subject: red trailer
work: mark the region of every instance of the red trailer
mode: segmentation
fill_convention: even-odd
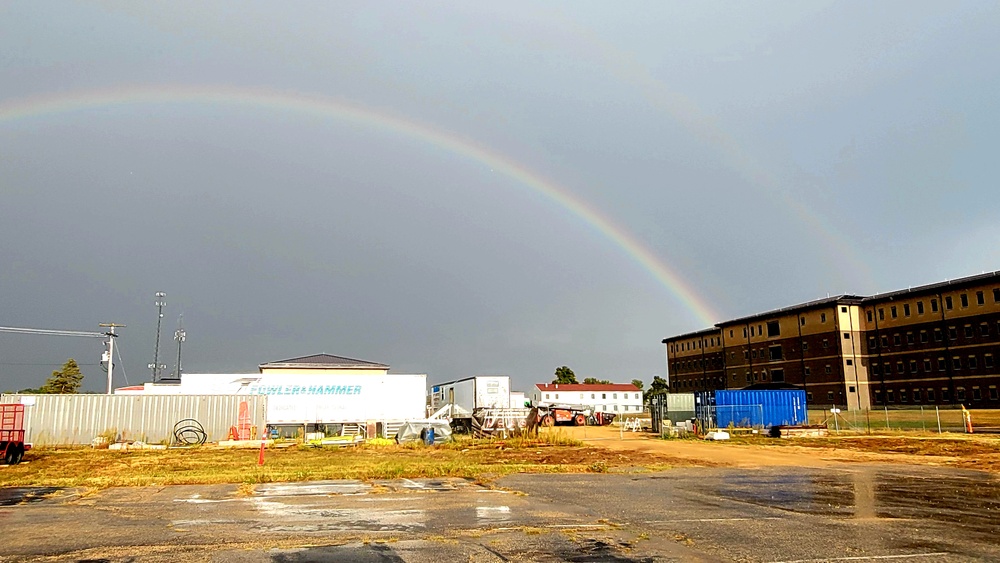
[[[31,445],[24,442],[25,433],[24,428],[24,404],[0,404],[0,454],[0,458],[9,465],[16,465],[22,460],[25,452],[31,449]]]

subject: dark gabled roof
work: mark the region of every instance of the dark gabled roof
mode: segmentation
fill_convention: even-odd
[[[339,368],[358,369],[388,370],[389,366],[384,364],[332,355],[323,353],[266,363],[259,365],[259,369],[274,368],[317,369],[334,369]]]
[[[664,344],[674,341],[694,337],[710,334],[717,333],[720,331],[719,325],[712,327],[676,336],[666,338],[661,341]]]
[[[865,297],[854,295],[844,294],[836,296],[829,297],[773,310],[735,319],[725,321],[715,325],[721,328],[725,325],[744,323],[753,320],[758,320],[768,317],[772,317],[798,311],[803,311],[833,305],[844,303],[851,304],[860,304]]]
[[[878,294],[862,299],[866,303],[882,301],[890,301],[899,297],[935,292],[941,290],[946,290],[1000,278],[1000,271],[995,271],[941,282]]]

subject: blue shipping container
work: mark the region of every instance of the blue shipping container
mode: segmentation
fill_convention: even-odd
[[[718,428],[726,428],[731,424],[735,427],[765,427],[807,424],[806,393],[801,390],[720,390],[715,392],[715,411]]]

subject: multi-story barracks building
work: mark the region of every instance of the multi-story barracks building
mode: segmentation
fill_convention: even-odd
[[[767,388],[799,388],[806,392],[809,404],[838,406],[853,409],[885,406],[962,404],[968,407],[1000,408],[998,357],[1000,353],[1000,271],[871,296],[840,295],[719,323],[712,328],[664,339],[670,388],[674,392],[726,389]]]

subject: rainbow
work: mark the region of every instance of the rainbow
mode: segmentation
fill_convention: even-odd
[[[621,250],[659,282],[704,326],[710,326],[722,318],[696,291],[692,286],[631,234],[566,188],[475,142],[427,124],[362,107],[339,99],[295,92],[218,86],[141,85],[105,90],[71,91],[48,95],[0,101],[0,125],[20,120],[89,109],[147,104],[216,104],[228,106],[246,106],[276,111],[293,112],[378,128],[431,145],[477,162],[526,186],[580,219]]]

